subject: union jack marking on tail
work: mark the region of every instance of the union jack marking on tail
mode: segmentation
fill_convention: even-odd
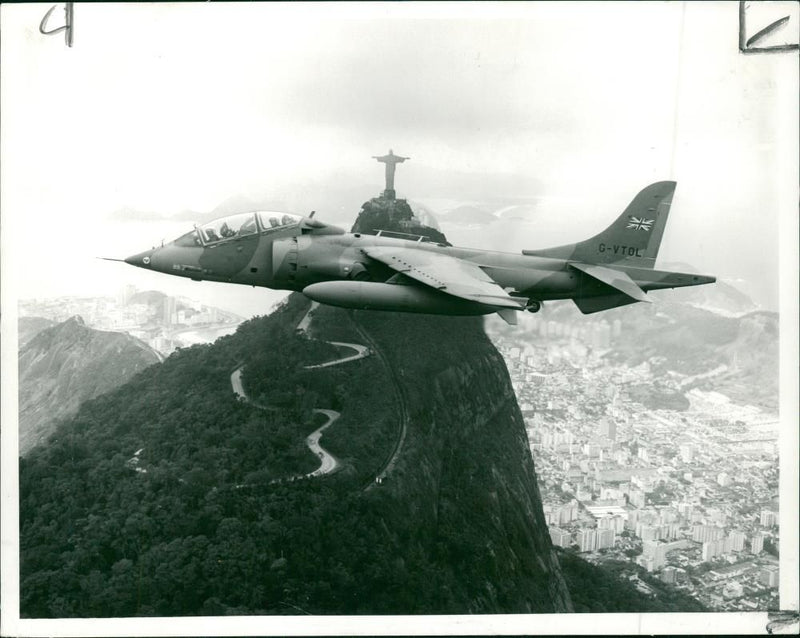
[[[626,227],[626,229],[632,229],[648,231],[651,229],[651,225],[654,223],[654,219],[647,219],[631,216],[629,218],[629,222]]]

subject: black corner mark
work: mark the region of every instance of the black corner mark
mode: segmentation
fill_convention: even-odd
[[[753,46],[768,35],[783,27],[790,20],[790,16],[785,16],[773,22],[758,32],[748,39],[746,39],[746,18],[747,8],[745,0],[740,0],[739,5],[739,49],[742,54],[763,53],[775,53],[779,52],[800,50],[800,43],[768,46],[763,47]]]
[[[68,47],[72,47],[73,39],[73,2],[67,2],[64,7],[65,17],[65,25],[49,31],[44,29],[50,16],[55,9],[57,5],[53,5],[46,13],[40,22],[39,29],[40,33],[44,35],[53,35],[63,31],[65,32],[65,41]]]
[[[754,43],[761,39],[770,33],[776,30],[790,20],[790,16],[784,16],[784,17],[772,23],[748,39],[745,46],[750,47]]]
[[[768,634],[781,633],[797,633],[794,631],[800,619],[797,611],[793,610],[782,610],[780,611],[772,611],[768,612],[768,618],[769,622],[766,626],[766,630]],[[786,628],[790,631],[785,632]]]

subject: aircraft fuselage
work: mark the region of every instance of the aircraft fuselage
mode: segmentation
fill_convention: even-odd
[[[644,188],[605,231],[578,243],[516,254],[457,247],[422,240],[392,237],[382,231],[377,234],[349,233],[314,219],[274,212],[242,213],[210,222],[166,245],[129,257],[125,262],[147,269],[193,279],[298,291],[322,303],[357,308],[465,315],[497,312],[510,321],[509,310],[537,311],[544,300],[573,299],[584,314],[637,302],[649,302],[646,292],[658,289],[713,283],[714,277],[653,269],[676,183],[661,181]]]
[[[592,295],[592,285],[569,267],[569,260],[440,245],[434,243],[355,233],[327,234],[321,235],[284,232],[273,236],[253,235],[209,246],[181,247],[173,242],[125,260],[152,270],[193,279],[264,287],[281,290],[301,291],[312,284],[342,280],[387,281],[394,273],[384,266],[372,263],[363,253],[364,246],[377,246],[439,253],[476,264],[512,295],[540,300],[568,299],[580,294]],[[616,269],[625,271],[644,291],[707,283],[708,277],[620,265]],[[140,263],[144,255],[150,258],[148,264]]]

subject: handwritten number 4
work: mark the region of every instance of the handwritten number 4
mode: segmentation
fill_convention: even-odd
[[[53,5],[47,12],[42,19],[39,26],[39,31],[44,35],[53,35],[63,31],[65,32],[65,41],[68,47],[72,47],[73,37],[73,2],[67,2],[64,7],[65,15],[65,24],[57,28],[50,30],[45,30],[47,22],[50,16],[55,9],[57,5]]]

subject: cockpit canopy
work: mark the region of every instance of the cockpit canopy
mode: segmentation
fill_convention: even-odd
[[[175,241],[176,245],[187,246],[193,246],[206,245],[230,239],[245,237],[251,235],[285,229],[289,227],[299,225],[303,219],[301,216],[282,212],[263,212],[237,214],[217,219],[198,227],[193,231],[184,235]]]

